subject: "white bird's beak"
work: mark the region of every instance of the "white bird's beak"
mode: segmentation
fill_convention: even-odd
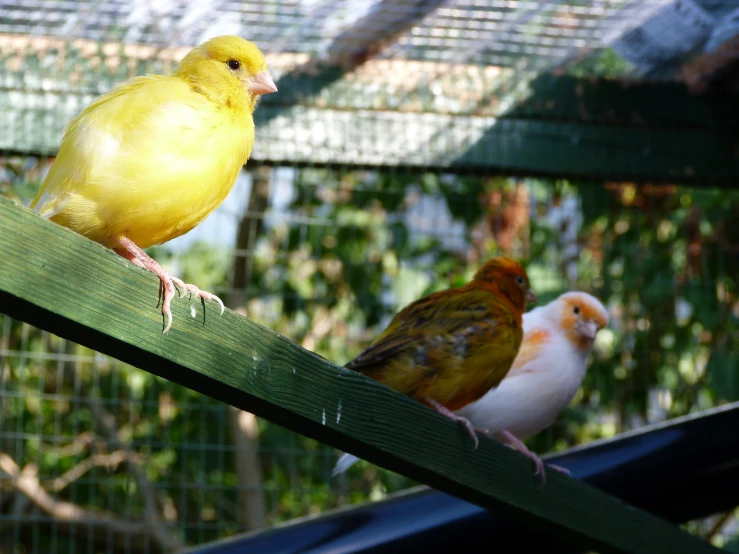
[[[249,91],[256,95],[260,95],[274,93],[278,90],[270,75],[266,71],[258,74],[252,79],[248,86]]]
[[[597,322],[591,320],[591,321],[582,322],[579,330],[582,336],[588,339],[594,339],[598,330]]]

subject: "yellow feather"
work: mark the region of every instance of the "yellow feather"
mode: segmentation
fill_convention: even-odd
[[[218,37],[189,52],[172,76],[157,75],[134,78],[98,99],[71,122],[66,131],[57,157],[31,207],[43,216],[108,246],[115,245],[114,237],[125,236],[142,248],[168,241],[187,232],[200,223],[226,198],[251,152],[254,139],[253,113],[258,97],[247,90],[250,79],[266,69],[263,56],[253,44],[239,37]],[[239,71],[230,70],[226,62],[233,59],[240,61]]]

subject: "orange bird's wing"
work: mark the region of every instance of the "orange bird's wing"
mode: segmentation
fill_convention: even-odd
[[[396,315],[383,333],[366,349],[346,365],[347,368],[364,373],[378,366],[383,366],[390,361],[408,352],[410,348],[421,345],[429,337],[449,333],[471,322],[471,314],[478,313],[478,306],[472,303],[473,298],[468,298],[463,289],[451,289],[431,294],[410,304]]]
[[[521,329],[515,318],[492,292],[475,287],[461,287],[432,294],[413,303],[397,314],[383,334],[346,367],[365,374],[404,394],[432,398],[445,405],[457,405],[460,396],[477,398],[479,389],[486,391],[501,380],[510,367],[521,340]]]

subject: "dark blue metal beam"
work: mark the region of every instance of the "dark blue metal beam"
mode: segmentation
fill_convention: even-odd
[[[572,475],[629,503],[675,523],[681,523],[739,506],[739,402],[692,416],[680,418],[546,457],[546,461],[567,467]],[[274,554],[313,553],[352,554],[456,551],[472,554],[495,551],[491,545],[516,544],[518,552],[577,553],[577,548],[549,535],[533,530],[459,499],[426,487],[421,487],[386,500],[342,509],[263,532],[252,533],[188,550],[192,554],[243,554],[256,552]]]

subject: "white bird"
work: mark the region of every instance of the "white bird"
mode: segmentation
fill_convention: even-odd
[[[584,292],[568,292],[546,305],[536,308],[525,314],[523,319],[524,339],[512,368],[497,388],[491,390],[478,401],[469,404],[455,413],[469,419],[477,429],[494,439],[502,441],[532,459],[536,466],[536,473],[545,482],[544,464],[541,459],[524,445],[523,441],[551,425],[559,414],[573,399],[585,376],[588,357],[592,350],[597,331],[609,324],[607,310],[598,299]],[[555,469],[566,472],[564,468],[551,465]]]
[[[541,459],[524,445],[523,441],[551,425],[558,415],[573,399],[585,375],[588,358],[592,350],[596,333],[609,323],[608,311],[598,299],[584,292],[567,292],[546,305],[538,307],[523,315],[524,338],[512,368],[501,383],[477,401],[469,404],[454,413],[466,418],[481,432],[512,447],[533,460],[536,466],[536,474],[545,482],[544,464]],[[332,476],[344,472],[359,459],[345,452],[333,468]],[[550,465],[554,469],[567,472],[564,468]]]

